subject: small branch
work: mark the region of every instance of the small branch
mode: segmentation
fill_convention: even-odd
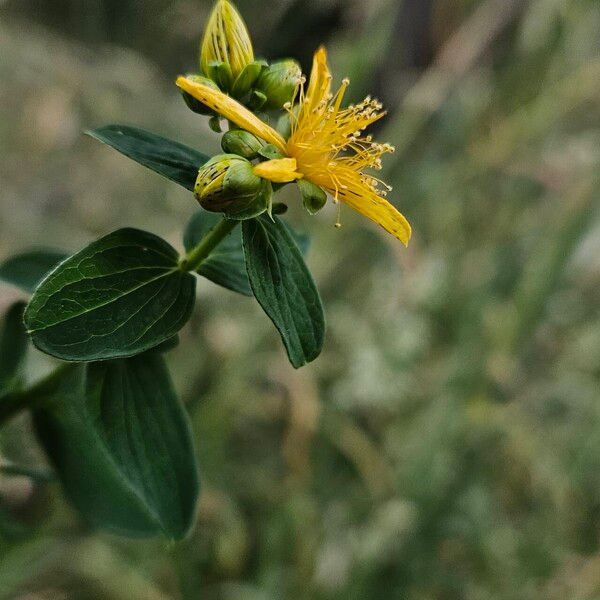
[[[210,230],[202,239],[195,248],[193,248],[181,262],[180,267],[181,270],[188,272],[197,270],[202,263],[226,236],[238,225],[239,221],[223,218],[223,220]]]
[[[0,399],[0,427],[17,414],[25,410],[33,408],[40,405],[46,400],[49,393],[53,392],[58,381],[66,374],[75,368],[76,363],[63,363],[47,376],[31,387],[22,391],[11,393]]]
[[[49,471],[26,466],[19,465],[11,463],[7,463],[5,464],[0,464],[0,473],[7,476],[27,477],[38,483],[46,483],[55,481],[55,475]]]

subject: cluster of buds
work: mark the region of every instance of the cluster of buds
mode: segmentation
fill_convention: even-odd
[[[190,80],[223,92],[254,111],[279,110],[290,105],[297,93],[302,77],[301,66],[291,58],[270,63],[255,59],[252,43],[244,21],[230,0],[217,0],[209,19],[200,47],[200,73],[186,76]],[[222,136],[221,144],[224,154],[216,156],[200,168],[194,191],[199,204],[208,211],[219,212],[233,219],[247,219],[272,209],[273,185],[254,174],[251,160],[272,158],[269,146],[250,133],[240,129],[231,129]],[[308,212],[314,213],[326,203],[326,193],[309,182],[302,182],[300,189]],[[210,125],[216,132],[221,132],[219,116],[209,107],[183,90],[183,98],[190,109],[199,114],[211,116]]]
[[[315,51],[309,81],[303,76],[299,64],[292,60],[281,60],[271,64],[255,60],[251,41],[242,18],[229,0],[216,0],[201,46],[200,60],[202,73],[195,76],[179,76],[176,82],[191,108],[200,112],[214,111],[209,125],[221,134],[220,119],[227,120],[229,129],[222,139],[223,155],[216,157],[200,169],[196,189],[197,198],[205,209],[220,212],[233,219],[249,218],[261,211],[283,210],[285,205],[273,206],[272,194],[281,187],[294,183],[302,196],[304,207],[311,215],[321,210],[330,196],[338,207],[336,226],[340,226],[340,203],[350,207],[381,227],[405,245],[409,242],[412,230],[409,222],[385,196],[392,189],[371,172],[382,170],[382,156],[394,151],[392,146],[375,142],[372,136],[364,132],[384,115],[381,103],[369,96],[361,103],[347,105],[343,102],[350,81],[344,78],[336,92],[332,91],[332,76],[328,62],[326,49],[322,46]],[[278,115],[276,128],[269,123]],[[276,110],[279,115],[259,113]]]
[[[252,111],[281,109],[285,103],[292,100],[301,79],[301,67],[295,60],[288,59],[268,64],[265,60],[255,60],[252,43],[245,23],[235,7],[229,0],[218,0],[210,16],[200,48],[200,74],[187,75],[190,79],[216,87],[245,105]],[[213,114],[211,109],[203,105],[183,91],[184,100],[194,112],[205,115]]]

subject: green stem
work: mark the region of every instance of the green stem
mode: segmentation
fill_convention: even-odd
[[[55,478],[53,474],[49,471],[38,469],[31,467],[18,465],[10,463],[11,464],[0,464],[0,474],[8,476],[21,476],[29,478],[35,482],[44,483],[54,481]]]
[[[17,414],[25,410],[37,407],[47,400],[48,394],[54,390],[59,380],[66,374],[75,368],[76,363],[63,363],[44,378],[34,385],[26,390],[10,393],[0,400],[0,426],[5,423]]]
[[[194,271],[198,269],[201,264],[210,254],[219,243],[238,225],[239,221],[223,218],[223,220],[210,230],[202,239],[187,255],[180,263],[180,269],[187,272]]]

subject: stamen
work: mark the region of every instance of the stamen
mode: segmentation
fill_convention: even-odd
[[[341,220],[341,204],[338,204],[337,216],[335,224],[335,228],[339,229],[342,227]]]

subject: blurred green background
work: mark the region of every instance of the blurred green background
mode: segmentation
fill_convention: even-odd
[[[324,299],[330,328],[323,356],[297,373],[288,364],[276,332],[255,303],[202,280],[196,313],[169,359],[178,388],[192,415],[204,485],[196,530],[186,542],[172,546],[161,540],[129,541],[91,531],[67,505],[58,486],[0,474],[0,598],[5,599],[410,600],[592,600],[600,598],[600,2],[594,0],[241,0],[237,3],[252,30],[257,55],[272,58],[294,55],[307,67],[316,45],[327,43],[335,76],[350,75],[354,100],[374,92],[390,110],[376,135],[398,147],[385,166],[395,191],[391,198],[410,220],[416,233],[408,250],[349,210],[342,211],[343,228],[336,231],[334,208],[312,218],[302,214],[292,192],[290,219],[313,235],[309,260]],[[111,121],[138,125],[211,153],[219,146],[205,119],[187,110],[172,82],[178,73],[195,69],[198,43],[211,3],[201,0],[0,0],[0,258],[33,245],[74,250],[123,225],[149,229],[181,247],[181,230],[197,206],[188,193],[82,135],[82,131]],[[0,431],[0,458],[41,468],[43,462],[25,415]],[[31,378],[48,368],[48,360],[31,352]],[[14,288],[0,287],[0,311],[19,296]]]

